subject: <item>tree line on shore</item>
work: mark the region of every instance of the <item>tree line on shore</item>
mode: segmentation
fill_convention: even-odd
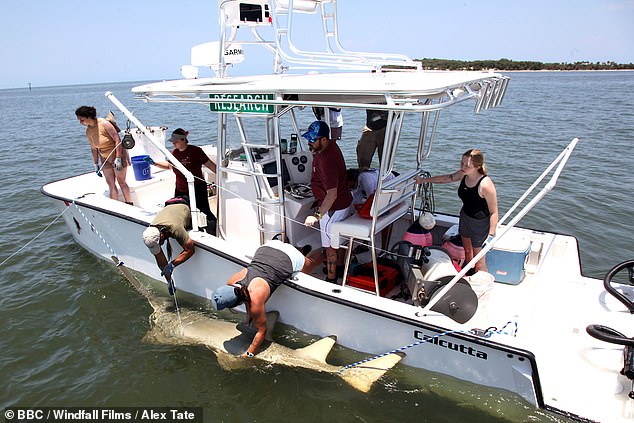
[[[533,71],[546,70],[615,70],[634,69],[634,63],[625,64],[621,64],[610,61],[604,62],[594,62],[583,61],[571,63],[546,63],[535,61],[515,61],[508,59],[464,61],[460,60],[438,59],[424,58],[415,60],[421,62],[424,69],[433,70],[472,70],[493,69],[511,71],[529,70]]]

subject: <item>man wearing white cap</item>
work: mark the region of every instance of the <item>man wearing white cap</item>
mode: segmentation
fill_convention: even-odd
[[[191,217],[189,205],[178,203],[173,204],[168,204],[158,212],[148,228],[143,233],[143,241],[150,251],[155,257],[156,262],[161,271],[161,275],[165,277],[168,283],[170,294],[173,294],[174,288],[171,275],[175,267],[181,264],[190,258],[195,253],[195,245],[192,239],[190,238],[186,228],[191,227]],[[168,262],[162,250],[161,245],[170,237],[174,238],[181,246],[183,250],[176,258]],[[168,255],[171,255],[171,249],[168,241]]]

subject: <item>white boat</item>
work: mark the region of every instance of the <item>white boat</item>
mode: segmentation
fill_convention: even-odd
[[[399,241],[423,207],[430,208],[430,192],[413,184],[413,177],[434,168],[432,149],[442,142],[435,139],[441,110],[472,100],[476,114],[501,104],[510,78],[492,71],[427,71],[419,63],[399,55],[345,51],[337,37],[336,0],[227,0],[219,2],[222,41],[193,47],[191,65],[183,66],[184,79],[142,85],[132,90],[140,100],[151,103],[176,102],[208,105],[219,121],[214,142],[203,148],[218,165],[218,174],[205,173],[212,188],[209,202],[217,217],[217,237],[200,230],[198,213],[194,208],[191,235],[196,244],[196,254],[173,273],[178,289],[208,300],[214,290],[247,263],[258,245],[279,236],[296,245],[319,246],[319,232],[302,225],[314,202],[309,188],[312,157],[299,136],[314,119],[311,107],[341,107],[344,114],[351,110],[378,109],[389,111],[380,175],[399,170],[400,175],[378,185],[370,220],[353,216],[334,228],[342,248],[365,240],[371,251],[357,257],[368,262],[380,251],[374,240],[384,227],[392,226],[390,245],[397,244],[394,257],[414,253],[413,259],[400,258],[406,280],[386,295],[376,277],[369,291],[350,285],[350,278],[342,285],[327,283],[320,269],[312,275],[300,274],[278,289],[267,303],[267,310],[279,311],[279,320],[304,332],[320,336],[336,335],[340,345],[373,356],[397,349],[407,354],[400,364],[449,375],[462,380],[515,393],[530,404],[576,419],[617,422],[634,420],[632,339],[623,336],[632,326],[633,262],[625,262],[608,275],[606,282],[582,276],[575,237],[521,228],[515,225],[555,184],[578,140],[574,141],[562,152],[501,220],[496,241],[482,249],[500,260],[492,272],[499,281],[484,286],[476,277],[463,277],[479,256],[458,272],[440,246],[446,230],[457,223],[457,217],[435,211],[436,223],[429,257]],[[98,257],[110,261],[112,257],[157,280],[163,280],[151,254],[141,240],[141,234],[174,190],[174,173],[153,167],[151,178],[138,180],[128,173],[134,206],[110,199],[105,182],[91,172],[47,184],[41,190],[55,202],[76,242]],[[164,146],[164,127],[149,128],[111,93],[105,93],[135,126],[131,132],[136,142],[130,154],[174,159]],[[301,51],[291,39],[293,22],[299,12],[322,20],[325,50]],[[272,53],[272,74],[234,77],[228,74],[241,61],[242,45],[260,45]],[[197,78],[198,67],[213,67],[216,77]],[[349,274],[352,254],[348,254],[345,273]],[[405,138],[405,127],[418,135]],[[185,170],[191,190],[194,178]],[[261,35],[262,30],[274,35],[268,39]]]

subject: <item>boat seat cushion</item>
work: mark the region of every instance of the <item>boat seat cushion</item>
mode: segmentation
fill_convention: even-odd
[[[330,224],[331,245],[334,248],[339,248],[341,242],[341,237],[346,238],[359,238],[369,240],[371,236],[372,220],[360,217],[357,213],[342,221],[337,222]],[[410,201],[403,201],[377,218],[377,222],[375,232],[379,232],[386,227],[408,212]]]

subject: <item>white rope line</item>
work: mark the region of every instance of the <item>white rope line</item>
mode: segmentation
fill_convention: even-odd
[[[117,148],[120,144],[121,146],[122,141],[118,141],[120,142],[116,144],[115,147],[103,161],[103,164],[98,168],[98,172],[101,173],[102,170],[105,165],[108,161],[108,160],[114,151],[115,153]],[[99,149],[97,149],[98,151],[98,155],[99,153]]]
[[[119,261],[119,265],[124,264],[119,257],[110,245],[104,238],[99,231],[83,212],[76,203],[73,199],[72,203],[81,215],[86,221],[90,226],[93,231],[109,250],[112,256],[116,257]]]
[[[66,207],[63,211],[52,220],[43,230],[32,239],[19,249],[3,261],[0,263],[0,267],[1,267],[12,258],[22,251],[38,238],[54,224],[68,209],[68,207]]]

